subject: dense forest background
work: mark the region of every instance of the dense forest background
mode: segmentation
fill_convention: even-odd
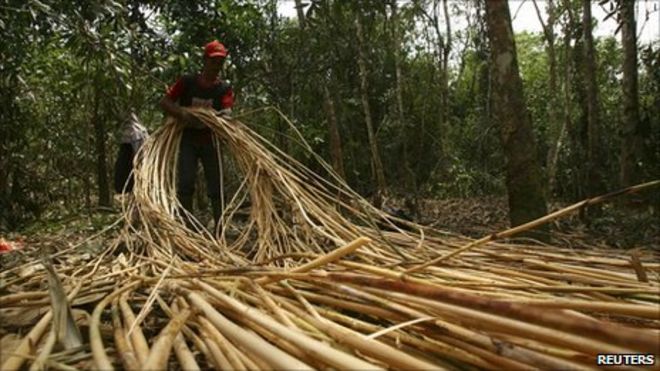
[[[153,1],[0,1],[0,106],[0,231],[16,230],[39,218],[70,215],[113,205],[111,176],[121,126],[134,111],[152,132],[162,124],[162,114],[156,105],[166,89],[180,74],[199,70],[203,44],[219,38],[231,51],[223,76],[232,82],[237,96],[236,115],[287,152],[321,173],[313,158],[297,144],[296,133],[276,111],[261,108],[275,107],[289,118],[318,155],[328,161],[350,186],[366,196],[382,192],[412,202],[424,198],[468,197],[507,194],[506,165],[513,155],[531,155],[542,169],[537,175],[545,201],[569,202],[655,178],[660,174],[660,42],[639,42],[636,37],[635,7],[644,2],[617,0],[559,0],[535,1],[544,32],[515,34],[515,42],[524,98],[524,114],[536,144],[531,152],[504,150],[501,142],[502,116],[496,115],[501,90],[496,82],[487,17],[488,4],[483,0],[342,1],[320,0],[296,1],[297,17],[283,17],[277,0]],[[604,8],[620,27],[611,36],[592,38],[592,28],[598,21],[585,11],[589,6]]]

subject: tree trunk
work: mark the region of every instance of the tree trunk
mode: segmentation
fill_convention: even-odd
[[[509,214],[511,225],[519,225],[547,214],[547,210],[542,183],[542,172],[536,155],[537,150],[523,94],[523,87],[517,63],[516,50],[508,5],[507,1],[486,1],[486,19],[491,49],[493,72],[493,97],[495,118],[500,127],[500,137],[506,158],[506,179],[509,203]],[[547,239],[547,234],[537,231],[530,234],[539,239]]]
[[[622,95],[623,99],[623,116],[622,139],[620,159],[620,180],[622,188],[635,184],[638,179],[635,175],[640,173],[637,165],[642,141],[638,132],[639,118],[638,81],[637,66],[637,47],[635,13],[634,8],[636,4],[632,1],[622,1],[620,5],[622,27],[623,65]]]
[[[92,185],[89,177],[85,175],[82,175],[83,179],[83,183],[85,191],[85,208],[88,214],[92,214],[92,200],[91,191]]]
[[[560,105],[558,97],[557,80],[557,67],[554,30],[556,18],[554,0],[547,0],[547,6],[548,16],[547,23],[543,20],[536,0],[533,0],[533,4],[537,13],[537,16],[541,24],[546,41],[546,51],[548,58],[549,65],[548,82],[548,92],[549,98],[547,102],[547,107],[549,118],[548,127],[550,147],[547,156],[548,185],[550,196],[554,193],[556,185],[556,169],[558,153],[561,146],[562,136],[565,129],[560,121]]]
[[[323,85],[324,106],[328,120],[328,125],[330,148],[331,162],[333,169],[342,179],[346,180],[346,177],[344,169],[342,147],[337,116],[335,107],[334,100],[326,84]]]
[[[392,52],[395,69],[395,84],[396,106],[396,113],[400,131],[400,138],[402,145],[402,156],[401,161],[403,166],[401,176],[403,180],[403,184],[406,190],[416,192],[414,185],[415,174],[410,165],[408,145],[408,124],[405,119],[403,100],[403,94],[401,64],[401,44],[398,25],[398,8],[396,0],[391,0],[390,7],[392,12],[390,20],[391,28],[391,40]]]
[[[448,70],[448,61],[451,48],[451,32],[450,15],[448,9],[448,4],[446,0],[432,0],[432,8],[430,12],[426,10],[426,1],[417,0],[413,0],[413,6],[424,18],[433,32],[435,36],[438,70],[437,79],[439,95],[439,102],[437,110],[439,124],[438,132],[440,133],[437,141],[439,144],[436,148],[436,152],[439,159],[438,164],[434,167],[442,169],[442,165],[445,154],[444,135],[448,130],[449,107]],[[443,37],[440,27],[440,7],[441,1],[444,11],[444,15],[446,27],[446,35]],[[423,183],[423,176],[418,172],[418,177],[416,177],[416,183]],[[421,162],[418,162],[417,168],[421,169]],[[418,137],[422,134],[418,132]]]
[[[396,106],[397,118],[401,126],[405,128],[404,108],[403,103],[402,80],[402,76],[400,62],[400,51],[401,49],[399,35],[399,31],[397,26],[398,18],[398,12],[396,0],[392,0],[390,4],[392,15],[390,20],[391,24],[392,50],[395,68],[395,78]]]
[[[14,120],[13,115],[14,108],[12,104],[15,96],[14,91],[3,84],[3,88],[7,89],[0,98],[4,109],[0,113],[0,119],[2,123],[0,126],[0,227],[2,227],[5,221],[9,221],[11,217],[10,206],[11,202],[9,190],[10,186],[9,177],[10,173],[9,169],[11,164],[10,157],[10,146],[13,140],[13,136],[16,126],[11,124]]]
[[[570,75],[570,93],[565,104],[570,121],[569,131],[571,142],[571,155],[570,163],[574,165],[573,178],[570,183],[573,188],[571,193],[575,200],[585,199],[588,195],[588,156],[588,129],[587,98],[584,68],[584,29],[580,14],[575,14],[571,6],[566,6],[569,19],[567,31],[574,45],[570,51],[572,77]],[[576,116],[571,113],[572,102],[578,102],[580,110]],[[585,216],[584,208],[580,212],[580,218],[584,220]]]
[[[95,86],[93,124],[95,136],[97,174],[98,194],[98,202],[99,206],[107,207],[111,206],[111,197],[108,179],[108,172],[106,146],[106,133],[104,117],[100,112],[100,84],[96,83]]]
[[[271,89],[271,93],[274,93],[273,100],[278,108],[294,120],[292,99],[293,93],[293,77],[288,67],[282,58],[282,54],[277,46],[278,42],[278,13],[277,0],[270,0],[267,7],[269,14],[269,32],[268,36],[270,57],[270,69],[267,71],[270,76],[270,82],[274,85]],[[290,149],[289,136],[288,132],[289,128],[288,124],[280,117],[275,124],[276,131],[274,141],[277,147],[285,153],[289,153]]]
[[[369,93],[368,77],[366,56],[364,51],[366,46],[365,43],[363,29],[359,14],[357,14],[355,19],[358,54],[358,62],[360,81],[361,100],[364,113],[371,155],[371,164],[372,176],[376,184],[378,193],[381,195],[386,192],[386,185],[383,167],[378,148],[378,146],[374,132],[368,93]]]
[[[328,87],[332,80],[332,68],[328,66],[327,76],[318,76],[322,82],[321,87],[323,98],[323,105],[328,121],[328,130],[331,160],[331,164],[335,173],[340,177],[346,181],[346,178],[343,161],[343,157],[341,139],[335,106],[334,99]],[[305,14],[303,10],[303,5],[301,0],[295,0],[295,5],[298,17],[300,30],[304,36],[306,24]]]
[[[400,139],[402,142],[402,163],[404,171],[402,175],[404,188],[411,197],[407,196],[406,201],[409,210],[413,215],[417,216],[418,212],[418,189],[416,179],[416,175],[410,163],[410,154],[408,144],[408,133],[411,127],[406,120],[403,101],[403,77],[401,69],[402,52],[401,38],[399,24],[398,9],[396,0],[391,0],[390,5],[392,12],[391,20],[392,44],[395,68],[395,75],[396,79],[395,83],[397,116],[401,132]],[[418,142],[420,146],[422,142]]]
[[[305,14],[303,8],[302,0],[295,0],[295,6],[297,13],[299,25],[301,29],[301,30],[305,28]]]
[[[603,193],[604,189],[602,185],[601,165],[600,130],[599,103],[596,75],[597,65],[594,48],[592,31],[591,0],[583,0],[583,26],[584,48],[584,64],[583,64],[586,87],[587,138],[587,168],[588,178],[587,182],[588,190],[588,196],[594,196]]]
[[[567,27],[564,37],[563,47],[564,55],[563,76],[563,102],[558,101],[558,105],[563,106],[563,118],[558,136],[553,148],[551,148],[552,157],[549,158],[548,170],[549,184],[549,192],[557,192],[557,173],[559,154],[564,143],[568,129],[572,127],[572,117],[571,108],[572,104],[571,87],[571,65],[568,61],[570,57],[571,50],[571,36]]]
[[[446,39],[444,43],[442,65],[442,77],[443,81],[442,90],[443,88],[442,99],[443,112],[442,121],[443,129],[447,130],[449,123],[448,124],[449,116],[449,76],[448,61],[452,45],[451,31],[450,16],[448,8],[447,0],[443,0],[443,9],[446,27]]]
[[[438,64],[439,64],[441,70],[439,75],[440,83],[440,99],[441,103],[439,109],[441,128],[443,132],[447,130],[446,126],[448,118],[448,60],[450,48],[448,44],[450,42],[449,35],[447,35],[447,41],[440,31],[439,16],[439,0],[433,0],[433,12],[432,16],[424,12],[424,14],[432,26],[435,33],[437,45]],[[447,6],[446,1],[443,0],[443,4],[445,11],[445,17],[447,24],[447,30],[450,31],[450,26],[448,22],[449,17],[447,11]]]

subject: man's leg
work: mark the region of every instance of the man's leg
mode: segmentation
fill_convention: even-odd
[[[116,193],[122,194],[125,190],[129,194],[133,188],[133,177],[131,172],[133,167],[133,160],[134,154],[131,145],[127,143],[122,143],[120,146],[115,165],[114,174],[114,186]]]
[[[195,189],[195,182],[197,166],[197,159],[194,142],[192,136],[184,130],[178,154],[177,177],[177,196],[181,205],[188,213],[192,214],[193,210],[193,196]],[[192,227],[191,219],[184,217],[187,226]]]
[[[217,152],[214,143],[207,143],[202,148],[201,157],[206,181],[207,193],[210,200],[216,229],[220,221],[220,217],[222,213],[222,206],[220,200],[221,196],[220,183],[220,174],[218,153]]]

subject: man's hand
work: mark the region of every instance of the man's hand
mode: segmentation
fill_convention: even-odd
[[[178,118],[180,122],[184,123],[187,127],[198,129],[206,128],[205,127],[205,126],[198,118],[188,111],[184,109],[181,109],[179,114],[177,118]]]
[[[172,99],[167,96],[164,96],[160,103],[162,109],[168,114],[174,117],[181,123],[188,127],[200,129],[206,126],[201,122],[190,112],[182,108],[175,103]]]
[[[216,112],[216,116],[223,117],[221,118],[227,119],[231,119],[232,117],[232,109],[230,108],[225,108],[221,110]]]

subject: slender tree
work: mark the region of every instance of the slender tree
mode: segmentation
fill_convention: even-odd
[[[536,146],[523,93],[522,80],[519,73],[516,50],[508,5],[507,1],[499,1],[486,1],[486,19],[491,49],[491,54],[493,69],[493,100],[494,114],[500,128],[500,137],[506,158],[506,179],[509,203],[509,215],[511,224],[515,226],[537,218],[548,213],[543,190],[541,168],[538,162]],[[543,238],[543,234],[535,233],[536,237]]]
[[[549,116],[549,132],[556,134],[550,137],[550,147],[547,158],[548,186],[550,195],[554,192],[556,181],[556,171],[559,151],[565,130],[565,126],[561,122],[561,106],[559,103],[558,74],[555,39],[556,9],[554,0],[547,0],[547,20],[544,20],[542,16],[536,0],[533,0],[533,4],[542,27],[544,37],[546,41],[546,51],[549,63],[548,78],[548,95],[547,108]]]
[[[630,186],[637,181],[636,176],[639,170],[637,165],[639,157],[638,152],[642,146],[638,128],[639,118],[638,78],[637,67],[637,42],[636,38],[635,5],[634,1],[620,1],[620,6],[621,31],[623,51],[623,77],[622,81],[623,115],[622,140],[620,158],[620,182],[622,187]]]
[[[111,197],[109,184],[106,140],[107,134],[105,122],[105,115],[100,111],[102,110],[101,84],[97,83],[93,86],[94,92],[93,104],[92,123],[94,130],[94,138],[96,150],[97,183],[98,189],[98,202],[99,206],[111,206]]]
[[[446,129],[448,118],[448,102],[449,67],[448,60],[452,45],[450,18],[447,1],[445,0],[433,0],[430,12],[425,2],[421,0],[414,0],[413,3],[417,12],[421,14],[431,28],[433,29],[437,46],[437,51],[438,62],[440,69],[440,91],[441,103],[439,108],[440,120],[442,126]],[[445,27],[445,35],[442,34],[440,23],[440,8],[441,4],[443,8]]]
[[[345,180],[346,180],[343,161],[343,154],[339,126],[334,99],[328,86],[331,84],[333,72],[332,66],[327,66],[326,73],[321,72],[319,78],[324,82],[319,85],[322,92],[323,102],[323,107],[327,117],[328,133],[330,150],[331,164],[335,173]],[[304,5],[301,0],[295,0],[295,5],[297,12],[300,30],[305,36],[307,23],[305,13],[303,9]]]
[[[327,84],[323,84],[322,88],[324,100],[324,109],[325,109],[328,122],[328,128],[330,148],[331,164],[334,170],[342,179],[346,180],[346,176],[344,168],[342,146],[338,120],[335,105],[334,99],[328,87],[331,77],[331,76],[327,78]],[[331,69],[327,73],[332,74]]]
[[[446,128],[449,124],[449,57],[452,47],[451,23],[447,0],[442,0],[446,31],[445,35],[446,39],[443,46],[442,71],[442,89],[443,93],[442,98],[443,114],[441,119],[444,127]]]
[[[305,29],[306,22],[304,8],[305,5],[302,2],[302,0],[295,0],[295,6],[297,13],[299,25],[301,30]]]
[[[559,103],[562,108],[562,114],[563,118],[560,132],[557,138],[553,151],[553,156],[550,160],[548,168],[549,188],[549,192],[557,192],[558,188],[556,183],[559,158],[560,151],[566,139],[574,139],[572,138],[567,138],[567,132],[573,131],[573,123],[574,123],[572,111],[573,100],[572,89],[572,81],[574,77],[573,65],[571,62],[574,50],[571,46],[573,29],[573,23],[571,22],[570,11],[565,14],[563,25],[562,50],[563,58],[561,79],[562,91],[562,99]],[[571,143],[571,140],[566,141]]]
[[[566,0],[564,3],[566,7],[567,22],[565,26],[565,47],[566,59],[570,58],[570,63],[564,63],[567,68],[565,79],[565,117],[568,126],[571,154],[570,162],[576,165],[572,172],[572,197],[582,199],[588,196],[589,192],[588,179],[588,127],[587,98],[585,78],[585,71],[584,39],[583,35],[584,31],[581,12],[582,4]],[[577,102],[578,113],[574,114],[572,110],[573,102]],[[581,217],[585,217],[584,208],[580,213]],[[573,4],[579,5],[574,8]]]
[[[401,133],[400,139],[402,143],[402,176],[407,190],[410,191],[415,187],[410,184],[415,179],[415,175],[410,166],[407,136],[409,126],[405,118],[403,99],[403,79],[401,66],[402,52],[402,47],[400,31],[398,26],[400,22],[398,12],[398,6],[396,0],[390,0],[391,16],[389,20],[390,24],[392,53],[394,62],[395,72],[395,79],[396,115]]]
[[[366,45],[364,37],[364,32],[360,14],[358,13],[355,18],[355,29],[357,41],[358,59],[357,57],[360,79],[360,89],[362,105],[371,155],[371,164],[372,176],[376,184],[378,193],[381,195],[386,192],[386,185],[383,167],[373,126],[373,122],[371,112],[371,107],[369,101],[369,88],[367,62],[367,57],[365,51]]]
[[[598,89],[596,77],[597,62],[595,54],[592,30],[591,0],[583,0],[583,15],[584,61],[583,66],[586,89],[586,95],[587,133],[587,168],[588,177],[587,179],[588,195],[593,196],[603,192],[602,177],[600,138],[600,119]]]

